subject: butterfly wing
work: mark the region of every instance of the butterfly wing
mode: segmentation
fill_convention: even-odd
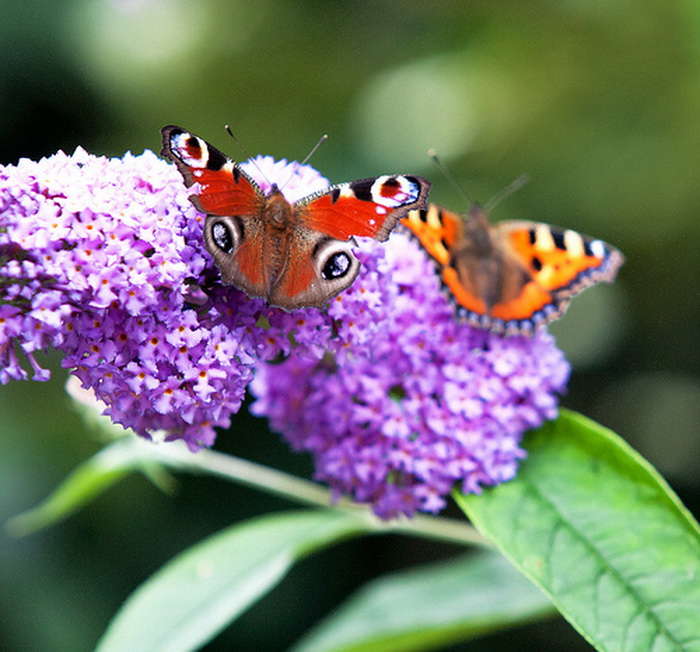
[[[431,183],[421,177],[402,175],[385,175],[337,185],[303,199],[295,205],[299,209],[305,227],[345,242],[353,236],[370,237],[384,242],[398,222],[412,210],[425,208]]]
[[[289,310],[304,306],[320,306],[352,284],[361,266],[352,252],[353,236],[368,237],[384,241],[401,218],[411,210],[425,205],[430,184],[420,177],[400,175],[376,177],[337,185],[303,199],[295,204],[295,225],[290,234],[287,266],[273,289],[270,302]]]
[[[271,290],[268,302],[289,311],[308,306],[322,307],[330,299],[344,290],[352,284],[360,270],[360,264],[352,251],[353,241],[341,241],[313,231],[303,230],[292,233],[289,243],[287,266]]]
[[[429,204],[426,210],[411,210],[401,221],[402,226],[408,229],[419,241],[429,255],[435,259],[440,266],[447,266],[450,262],[451,252],[455,251],[458,243],[463,239],[463,219],[459,214],[441,207],[435,204]]]
[[[265,198],[258,185],[231,159],[199,137],[179,127],[168,126],[161,129],[163,146],[161,154],[174,162],[184,178],[187,187],[191,187],[195,183],[199,184],[199,190],[189,198],[201,212],[212,215],[227,216],[258,216]]]
[[[495,227],[508,249],[527,270],[537,290],[531,293],[538,296],[536,300],[523,296],[519,304],[507,307],[502,307],[500,317],[506,319],[513,313],[522,318],[524,313],[533,313],[526,316],[535,323],[548,322],[561,316],[572,297],[598,282],[613,282],[624,258],[620,251],[601,240],[588,237],[569,229],[563,229],[540,223],[524,221],[504,221]],[[550,300],[544,301],[547,294]]]
[[[264,224],[261,217],[267,200],[258,185],[234,162],[218,150],[199,137],[177,126],[167,126],[162,129],[163,148],[161,154],[174,162],[181,173],[188,188],[198,183],[198,191],[189,198],[199,211],[207,214],[204,230],[205,245],[222,273],[222,280],[225,284],[234,285],[252,296],[265,296],[269,291],[270,282],[266,270],[263,257],[259,254],[264,238]]]

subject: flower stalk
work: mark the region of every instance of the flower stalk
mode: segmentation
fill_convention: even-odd
[[[181,447],[166,445],[154,446],[149,454],[154,460],[179,471],[208,474],[298,503],[314,507],[336,509],[365,515],[368,522],[379,532],[397,533],[461,545],[472,545],[491,548],[491,544],[471,525],[453,519],[418,514],[409,519],[385,521],[371,514],[365,507],[344,497],[333,500],[329,490],[317,484],[260,464],[209,449],[193,453]]]

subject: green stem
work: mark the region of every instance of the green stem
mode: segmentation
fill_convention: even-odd
[[[492,548],[491,544],[472,526],[457,520],[423,515],[417,515],[410,519],[383,521],[369,514],[366,506],[358,505],[345,497],[333,502],[330,491],[314,483],[271,468],[232,456],[207,449],[194,453],[169,443],[167,446],[151,447],[160,461],[172,467],[191,472],[202,472],[273,494],[301,503],[329,509],[352,511],[365,514],[373,527],[379,532],[397,533],[463,545],[473,545]]]

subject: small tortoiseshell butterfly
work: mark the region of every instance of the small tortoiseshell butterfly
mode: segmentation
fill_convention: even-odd
[[[506,335],[531,334],[537,326],[547,323],[561,316],[573,296],[599,281],[612,282],[624,258],[620,251],[600,240],[589,238],[574,231],[528,221],[506,221],[491,225],[485,211],[474,204],[465,217],[430,203],[427,210],[413,210],[402,221],[437,263],[442,280],[456,302],[459,311],[472,325]]]
[[[352,236],[368,236],[380,241],[386,240],[394,227],[411,209],[425,209],[430,183],[418,176],[386,175],[336,185],[292,203],[288,202],[275,184],[266,195],[254,180],[229,158],[197,136],[177,126],[167,126],[162,129],[163,155],[173,161],[181,173],[188,188],[198,183],[198,190],[189,198],[196,208],[207,215],[204,227],[205,245],[221,272],[223,283],[237,287],[252,297],[262,297],[271,305],[290,310],[311,306],[319,307],[353,283],[361,265],[351,250]]]

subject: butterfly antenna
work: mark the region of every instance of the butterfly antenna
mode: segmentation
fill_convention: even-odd
[[[466,199],[470,203],[475,203],[463,187],[459,184],[455,178],[439,158],[436,149],[430,149],[427,154],[437,166],[456,191]]]
[[[323,134],[307,155],[298,165],[305,165],[311,158],[322,144],[329,138],[327,134]],[[280,187],[280,190],[284,188],[294,176],[296,173],[296,169]]]
[[[318,141],[311,150],[301,163],[301,165],[305,165],[311,158],[323,143],[329,138],[327,134],[323,134]]]
[[[507,186],[502,189],[489,199],[484,208],[485,208],[486,212],[490,212],[494,207],[504,199],[520,189],[530,181],[529,175],[523,174],[517,178]]]
[[[262,178],[266,180],[268,184],[273,185],[269,180],[261,169],[257,164],[254,158],[249,155],[249,154],[237,137],[235,135],[227,123],[224,128],[234,141],[245,157],[247,161],[251,163],[257,170],[260,174]]]

